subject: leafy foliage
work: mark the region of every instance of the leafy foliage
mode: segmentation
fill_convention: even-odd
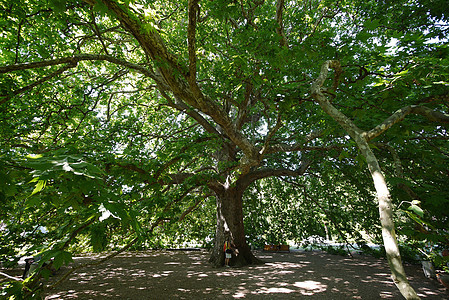
[[[38,0],[0,1],[0,260],[12,265],[23,255],[42,253],[46,259],[54,258],[55,268],[69,262],[73,251],[99,251],[122,248],[135,242],[133,249],[194,244],[209,247],[218,236],[214,228],[222,188],[242,192],[246,240],[255,245],[291,240],[297,242],[310,235],[328,236],[343,241],[380,240],[377,211],[371,184],[365,168],[367,162],[345,132],[312,100],[311,86],[320,74],[320,65],[327,60],[338,60],[342,67],[341,73],[335,72],[324,83],[326,93],[333,105],[364,131],[388,125],[387,118],[407,107],[425,107],[440,115],[409,115],[369,142],[380,163],[392,193],[400,237],[448,246],[448,142],[447,121],[449,86],[448,5],[444,0],[344,1],[148,1],[144,0],[116,1]],[[14,283],[9,287],[12,294],[20,288]]]

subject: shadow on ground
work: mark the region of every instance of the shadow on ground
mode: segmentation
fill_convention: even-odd
[[[332,255],[320,252],[265,253],[261,252],[255,253],[266,262],[266,264],[241,268],[214,268],[207,264],[208,253],[195,251],[150,251],[144,252],[129,253],[106,262],[102,265],[81,270],[54,290],[48,293],[45,299],[204,299],[254,299],[258,298],[277,299],[295,299],[300,298],[323,299],[403,299],[390,279],[389,271],[386,261],[364,256],[360,256],[352,258]],[[449,299],[449,293],[434,280],[425,278],[419,266],[406,266],[406,270],[412,285],[422,299]],[[94,259],[92,257],[75,258],[74,265]],[[51,280],[58,280],[58,275]]]

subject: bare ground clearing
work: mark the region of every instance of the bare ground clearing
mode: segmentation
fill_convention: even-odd
[[[204,251],[145,251],[125,253],[106,262],[101,265],[80,270],[56,289],[47,293],[45,300],[56,299],[240,299],[256,299],[260,298],[271,299],[295,299],[300,298],[323,299],[403,299],[390,278],[387,260],[365,256],[345,257],[319,252],[269,253],[256,251],[256,255],[264,260],[267,264],[240,268],[214,268],[207,263],[208,253]],[[406,271],[411,283],[422,299],[449,299],[449,293],[435,280],[425,278],[420,266],[414,265],[405,265]],[[74,258],[74,265],[84,263],[99,257],[88,256]],[[64,270],[50,280],[55,282]]]

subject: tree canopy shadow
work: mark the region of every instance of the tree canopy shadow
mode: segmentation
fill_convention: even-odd
[[[101,265],[84,269],[74,275],[55,290],[49,292],[45,299],[148,299],[253,299],[265,296],[271,299],[293,299],[305,297],[315,299],[401,299],[402,297],[390,278],[390,274],[386,260],[363,256],[359,256],[352,258],[333,255],[322,252],[305,252],[275,253],[255,252],[266,264],[239,268],[214,268],[207,263],[209,253],[201,251],[147,251],[128,253],[112,259]],[[407,265],[406,270],[412,285],[422,299],[448,299],[449,293],[434,280],[425,278],[419,266]],[[74,264],[84,263],[95,258],[89,256],[75,258]],[[59,275],[51,279],[57,280]]]

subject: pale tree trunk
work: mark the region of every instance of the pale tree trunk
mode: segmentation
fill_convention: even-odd
[[[341,71],[338,61],[328,61],[322,66],[320,74],[316,81],[312,85],[312,95],[321,108],[336,121],[340,124],[356,143],[362,154],[365,158],[376,189],[380,218],[382,229],[382,235],[388,261],[392,275],[392,279],[405,299],[420,299],[408,281],[403,267],[396,237],[393,218],[391,197],[384,177],[379,166],[377,159],[371,150],[365,137],[366,133],[360,129],[348,118],[331,104],[322,92],[321,88],[327,77],[329,68],[335,69],[337,74]]]
[[[377,159],[366,141],[361,137],[357,137],[356,142],[362,154],[365,158],[367,162],[369,170],[373,180],[377,195],[379,210],[380,220],[382,228],[382,234],[388,262],[392,273],[392,279],[405,299],[419,299],[418,295],[410,285],[407,279],[403,266],[396,237],[393,217],[391,197],[384,177],[379,166]]]
[[[227,237],[230,237],[238,252],[238,255],[233,255],[230,261],[230,266],[241,266],[253,264],[259,264],[263,262],[255,257],[251,251],[246,241],[244,229],[243,218],[242,197],[243,192],[234,187],[222,187],[214,189],[216,195],[217,209],[217,222],[215,240],[214,246],[210,261],[214,266],[219,267],[224,265],[224,256],[223,247]]]

